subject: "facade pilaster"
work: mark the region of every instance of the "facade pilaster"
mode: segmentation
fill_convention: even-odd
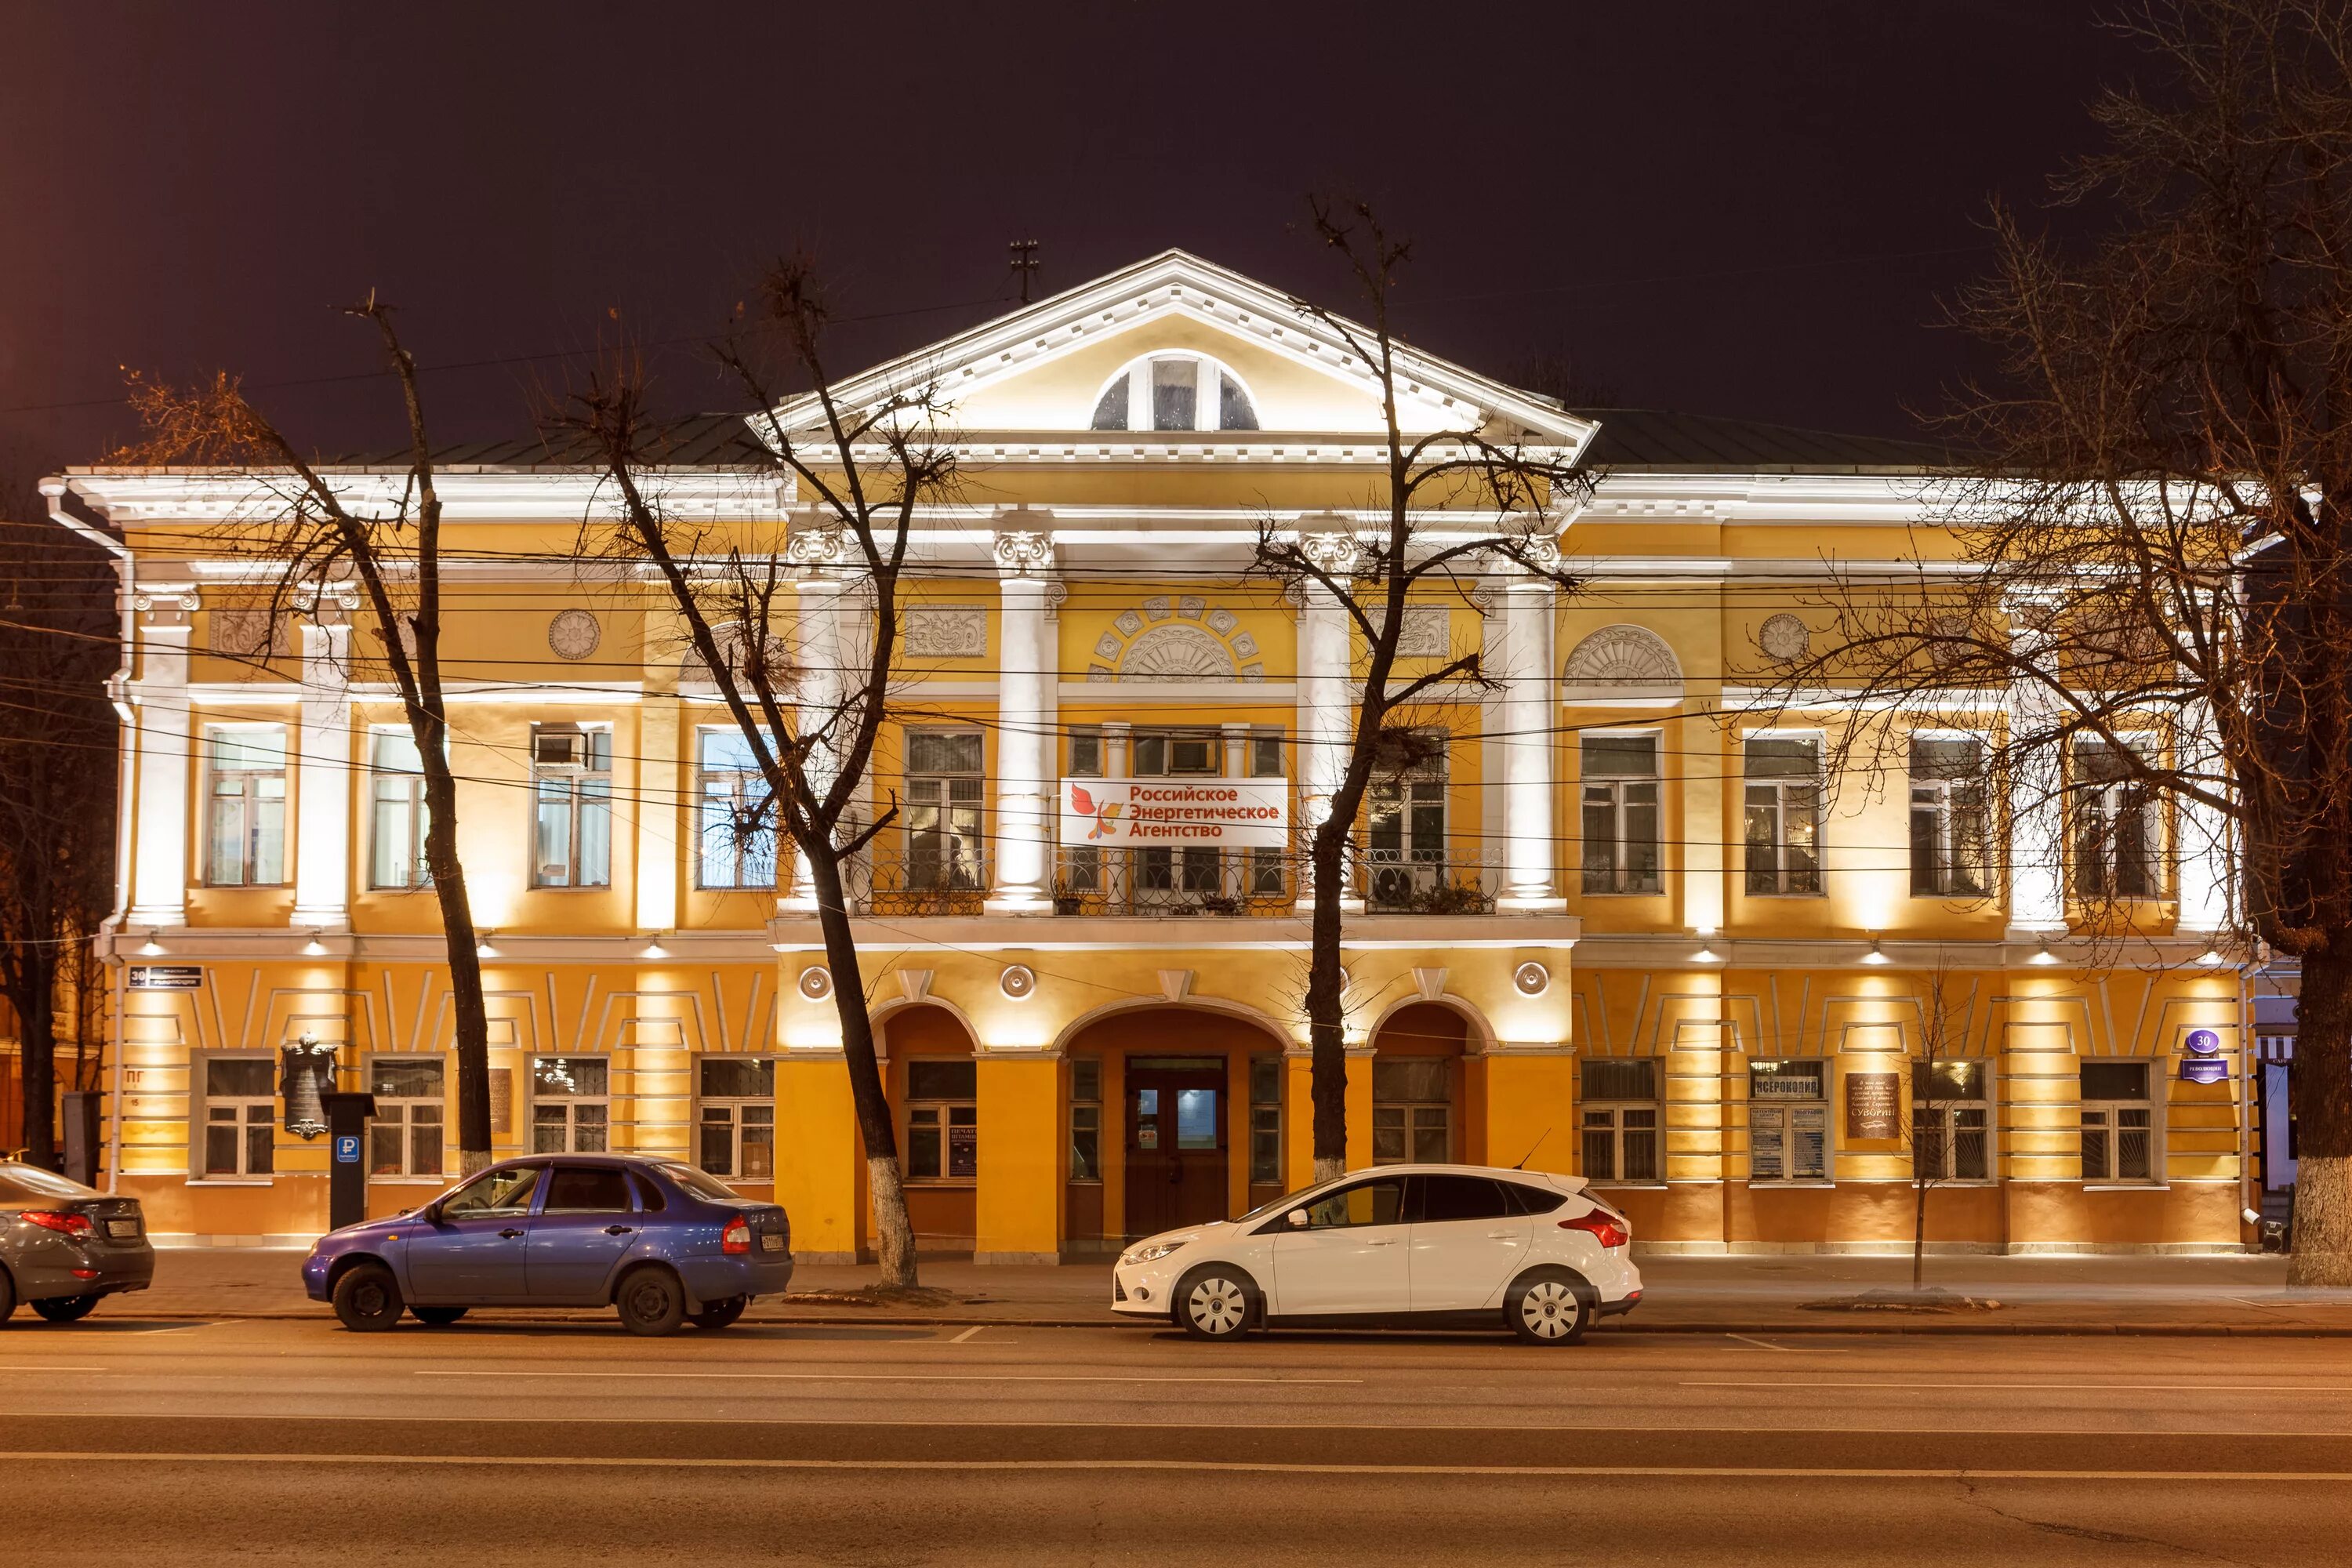
[[[1552,661],[1555,591],[1550,581],[1529,574],[1513,576],[1504,584],[1503,741],[1505,869],[1496,910],[1516,912],[1563,913],[1567,905],[1555,881],[1553,773],[1554,731],[1557,724]]]
[[[135,597],[140,639],[139,679],[132,689],[138,732],[136,834],[128,924],[134,926],[177,926],[185,924],[189,872],[190,778],[193,743],[188,680],[192,615],[200,604],[193,585],[159,585],[143,589]]]
[[[2011,773],[2008,855],[2011,904],[2008,927],[2012,937],[2033,938],[2065,931],[2063,868],[2064,850],[2062,758],[2056,746],[2042,746],[2022,755]],[[2011,736],[2051,732],[2053,699],[2035,684],[2018,684],[2011,689],[2006,710]]]
[[[300,628],[302,688],[296,736],[298,800],[295,830],[295,900],[289,923],[296,927],[341,929],[349,924],[353,752],[350,701],[350,606],[331,591],[320,594],[309,622]]]
[[[1297,625],[1297,741],[1298,862],[1297,904],[1303,912],[1325,891],[1312,886],[1313,867],[1306,850],[1312,835],[1327,818],[1348,765],[1354,695],[1349,616],[1336,595],[1319,582],[1308,578],[1297,584],[1301,607]],[[1301,520],[1301,546],[1310,559],[1344,585],[1358,552],[1351,521],[1336,516]],[[1347,888],[1338,890],[1344,909],[1360,910],[1362,900]]]
[[[814,507],[795,511],[790,521],[787,552],[796,572],[797,656],[801,671],[796,706],[803,734],[839,731],[847,719],[843,710],[863,678],[864,582],[852,562],[853,550],[838,521]],[[830,787],[838,769],[836,746],[823,741],[810,748],[804,765],[812,794],[821,798]],[[780,910],[814,914],[816,905],[806,856],[795,848],[793,887],[779,899]]]
[[[2231,923],[2232,900],[2231,895],[2231,826],[2222,813],[2200,803],[2188,802],[2182,806],[2178,927],[2183,933],[2221,931]],[[2186,711],[2180,742],[2183,772],[2219,789],[2225,775],[2209,707],[2196,702]]]

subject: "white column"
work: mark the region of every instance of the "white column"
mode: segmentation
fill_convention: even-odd
[[[191,615],[199,604],[193,587],[143,588],[134,600],[139,614],[139,678],[131,689],[138,729],[136,832],[128,926],[177,926],[185,924],[189,864],[190,780],[192,741],[188,687]]]
[[[852,678],[845,668],[851,605],[845,601],[853,584],[839,574],[819,572],[809,574],[796,584],[796,649],[801,669],[797,707],[800,731],[811,734],[831,721],[838,727],[837,712]],[[791,891],[779,899],[780,910],[813,914],[816,908],[807,857],[796,847]],[[814,746],[806,756],[805,770],[812,794],[822,798],[835,773],[834,754],[830,746]]]
[[[1318,584],[1309,581],[1299,584],[1302,604],[1297,630],[1297,739],[1298,785],[1297,905],[1308,910],[1323,890],[1313,887],[1313,867],[1307,856],[1311,835],[1329,815],[1330,804],[1345,773],[1349,748],[1353,689],[1349,617],[1336,597]],[[1343,909],[1360,909],[1362,901],[1345,888],[1339,890]]]
[[[295,901],[290,922],[295,927],[344,928],[349,919],[352,749],[349,697],[349,623],[344,610],[331,597],[320,596],[310,622],[302,626],[302,690],[296,739],[298,799],[295,851]]]
[[[1503,729],[1505,875],[1496,910],[1521,912],[1564,912],[1566,905],[1555,881],[1552,759],[1558,719],[1552,657],[1555,590],[1549,580],[1517,574],[1504,583],[1504,643],[1502,713]]]
[[[1052,912],[1055,774],[1051,683],[1057,679],[1058,663],[1048,617],[1053,557],[1049,514],[1016,510],[999,517],[993,550],[1000,583],[996,827],[993,879],[984,912],[1007,915],[1046,914]]]
[[[2025,754],[2011,773],[2009,858],[2011,897],[2009,932],[2015,937],[2029,938],[2064,933],[2064,818],[2061,789],[2063,759],[2055,744]],[[2053,700],[2036,684],[2012,685],[2007,703],[2011,737],[2052,733]]]
[[[2183,932],[2212,933],[2231,924],[2231,826],[2224,815],[2200,803],[2187,803],[2180,813],[2179,929]],[[2209,708],[2198,702],[2185,710],[2179,741],[2184,770],[2200,779],[2220,781],[2223,771]]]

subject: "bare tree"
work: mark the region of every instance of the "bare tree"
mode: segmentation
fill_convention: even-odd
[[[901,581],[918,509],[950,496],[957,471],[935,387],[910,384],[856,408],[836,404],[822,351],[832,313],[811,262],[796,257],[774,263],[760,282],[757,314],[719,345],[718,358],[757,411],[752,420],[779,469],[812,503],[788,520],[782,537],[757,538],[744,524],[706,525],[671,516],[661,499],[662,426],[646,415],[643,374],[625,355],[607,363],[551,416],[551,426],[585,441],[610,477],[614,520],[591,520],[583,552],[636,560],[654,569],[697,657],[757,763],[766,791],[742,829],[779,828],[798,855],[822,932],[865,1158],[883,1284],[898,1289],[918,1285],[915,1241],[851,915],[848,888],[858,854],[897,817],[897,803],[862,821],[863,788],[886,718],[898,636]],[[787,371],[814,389],[787,407],[751,337],[754,329],[782,343]],[[820,586],[835,603],[822,611],[808,607]],[[788,625],[800,641],[796,650],[778,635]]]
[[[1965,1058],[1973,997],[1957,996],[1952,970],[1941,953],[1921,984],[1918,1049],[1909,1061],[1909,1107],[1905,1121],[1915,1199],[1911,1289],[1922,1289],[1929,1194],[1938,1183],[1982,1173],[1986,1135],[1980,1100],[1970,1092],[1969,1072],[1982,1068]]]
[[[114,581],[102,554],[47,523],[35,523],[39,500],[29,481],[0,474],[0,988],[19,1019],[23,1142],[33,1163],[48,1164],[57,1153],[55,1110],[59,1039],[70,1037],[77,1059],[68,1087],[87,1088],[96,1069],[89,1052],[104,992],[94,973],[94,937],[112,901],[115,722],[101,689],[115,663]]]
[[[2181,922],[2247,954],[2257,941],[2301,963],[2301,1021],[2294,1084],[2303,1153],[2294,1203],[2295,1281],[2352,1285],[2352,6],[2344,0],[2155,0],[2119,26],[2147,50],[2152,82],[2107,91],[2092,108],[2106,145],[2058,179],[2057,197],[2109,219],[2101,238],[2070,253],[1995,208],[1996,271],[1956,300],[1952,317],[1998,354],[1998,377],[1964,388],[1948,429],[1967,473],[1939,491],[1945,532],[1894,577],[1833,573],[1810,654],[1771,668],[1769,705],[1834,700],[1855,714],[1841,766],[1897,772],[1910,729],[1961,722],[1982,736],[1986,776],[2004,784],[2022,848],[2007,867],[2010,889],[2119,942],[2147,931],[2181,858],[2225,858],[2221,907],[2181,910]]]
[[[402,396],[409,440],[406,476],[397,493],[383,500],[299,451],[225,373],[207,384],[181,387],[132,376],[131,397],[147,434],[117,459],[138,464],[185,464],[223,468],[253,483],[256,498],[241,516],[217,532],[219,542],[270,564],[273,617],[354,574],[379,630],[384,660],[401,700],[419,760],[428,813],[424,862],[441,912],[450,975],[457,1068],[459,1166],[468,1175],[487,1167],[492,1154],[486,1009],[476,931],[457,839],[457,783],[448,760],[442,648],[442,506],[415,363],[394,331],[392,308],[372,294],[345,311],[375,328]]]
[[[1576,581],[1560,570],[1556,534],[1564,518],[1589,499],[1594,476],[1555,449],[1530,444],[1529,433],[1497,416],[1481,426],[1408,435],[1400,419],[1401,389],[1412,384],[1416,360],[1391,334],[1391,307],[1411,243],[1390,237],[1368,205],[1318,199],[1309,204],[1314,234],[1339,258],[1368,320],[1360,323],[1301,299],[1291,302],[1300,316],[1336,334],[1374,375],[1381,403],[1386,457],[1382,484],[1363,510],[1379,520],[1370,526],[1348,516],[1261,524],[1250,571],[1303,596],[1307,608],[1337,606],[1339,636],[1361,644],[1350,684],[1355,716],[1343,757],[1303,755],[1301,773],[1328,787],[1302,793],[1312,894],[1310,964],[1306,997],[1311,1040],[1314,1174],[1320,1181],[1345,1170],[1345,1047],[1340,943],[1352,849],[1367,790],[1377,774],[1412,768],[1426,741],[1408,717],[1414,700],[1457,682],[1486,683],[1478,649],[1451,653],[1415,675],[1398,671],[1408,606],[1446,591],[1467,601],[1474,578],[1496,570],[1515,570],[1573,590]],[[1444,526],[1439,515],[1448,510],[1476,520]],[[1301,736],[1302,753],[1319,738]]]

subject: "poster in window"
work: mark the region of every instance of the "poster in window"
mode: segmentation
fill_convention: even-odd
[[[1849,1073],[1844,1076],[1846,1097],[1846,1136],[1848,1140],[1894,1140],[1901,1137],[1898,1105],[1899,1074],[1874,1073]]]
[[[973,1125],[950,1125],[948,1131],[948,1175],[952,1178],[976,1178],[977,1126]]]
[[[1751,1172],[1754,1179],[1773,1180],[1783,1178],[1783,1118],[1778,1110],[1769,1112],[1758,1111],[1752,1120],[1750,1133]]]

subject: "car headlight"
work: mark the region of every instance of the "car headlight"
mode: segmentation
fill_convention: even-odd
[[[1151,1243],[1130,1249],[1121,1259],[1123,1265],[1137,1265],[1159,1260],[1179,1250],[1189,1243],[1191,1237],[1172,1241]]]

